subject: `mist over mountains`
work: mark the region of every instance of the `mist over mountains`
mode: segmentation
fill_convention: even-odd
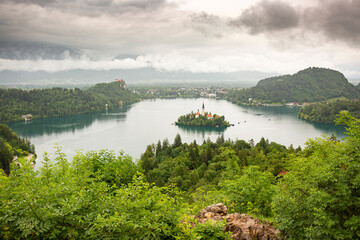
[[[90,69],[75,69],[60,71],[44,71],[6,70],[0,71],[0,85],[10,87],[14,86],[19,87],[28,85],[41,87],[62,86],[81,86],[92,85],[99,82],[109,82],[116,78],[121,78],[125,80],[131,85],[190,85],[203,86],[201,85],[248,87],[254,86],[258,80],[273,75],[272,73],[253,71],[217,72],[164,71],[160,71],[152,67],[140,67],[133,69],[114,69],[104,70],[100,69],[96,70]],[[12,43],[0,42],[0,59],[33,61],[32,62],[48,60],[52,65],[58,62],[50,60],[67,60],[72,61],[77,60],[90,61],[93,59],[80,50],[57,45],[38,43]],[[131,54],[120,54],[108,61],[136,61],[138,56]]]
[[[120,54],[113,57],[95,59],[79,49],[75,49],[60,45],[31,42],[0,42],[0,86],[5,87],[22,87],[26,88],[39,87],[51,87],[55,86],[70,87],[85,87],[101,82],[110,82],[117,78],[122,78],[130,85],[159,86],[212,86],[235,87],[246,88],[255,86],[258,81],[265,78],[279,75],[277,72],[244,70],[238,71],[234,71],[223,69],[219,69],[215,71],[208,71],[210,65],[205,62],[194,62],[194,68],[187,69],[183,69],[175,64],[167,62],[171,57],[163,59],[150,58],[145,56],[140,56],[133,54]],[[358,79],[349,79],[354,85],[359,84]],[[175,61],[178,61],[179,65],[188,60],[180,58]],[[21,63],[31,66],[25,69]],[[12,70],[7,70],[8,66],[13,66]],[[215,60],[212,65],[217,65]],[[39,69],[37,65],[42,65]]]
[[[249,71],[245,72],[217,73],[202,73],[180,72],[159,72],[152,68],[145,68],[141,69],[119,70],[77,70],[54,72],[53,73],[42,71],[33,72],[19,71],[0,71],[0,86],[14,87],[21,87],[27,85],[42,87],[61,86],[80,86],[93,85],[100,82],[110,82],[117,78],[125,79],[128,85],[141,85],[150,86],[154,85],[173,86],[204,86],[245,87],[250,87],[255,85],[259,79],[272,76],[271,74],[267,73]]]
[[[79,50],[57,45],[32,42],[34,43],[24,42],[21,43],[17,42],[9,43],[11,42],[0,42],[0,58],[4,59],[19,60],[32,60],[43,59],[62,60],[68,58],[79,59],[84,53]]]

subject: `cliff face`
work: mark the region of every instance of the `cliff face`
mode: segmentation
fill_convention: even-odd
[[[226,206],[221,203],[209,206],[199,212],[196,217],[198,223],[204,223],[210,219],[215,221],[219,221],[225,219],[227,223],[224,230],[232,232],[232,239],[237,240],[251,240],[255,239],[260,240],[267,240],[280,239],[279,235],[280,231],[267,222],[261,222],[258,218],[253,218],[246,214],[241,214],[237,213],[227,214],[228,211]]]

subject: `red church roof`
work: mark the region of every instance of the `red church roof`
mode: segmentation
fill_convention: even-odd
[[[209,114],[205,117],[212,117],[210,118],[214,117],[210,114]]]
[[[200,115],[199,111],[198,113],[197,111],[196,115]]]

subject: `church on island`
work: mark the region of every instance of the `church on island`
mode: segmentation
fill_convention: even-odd
[[[195,118],[199,118],[199,116],[205,116],[205,106],[203,102],[202,107],[202,109],[201,114],[199,110],[196,112],[195,117]],[[209,112],[206,116],[207,119],[211,119],[215,117],[210,113]],[[219,118],[221,117],[217,115],[216,117]]]
[[[195,126],[216,127],[226,127],[230,126],[229,122],[225,121],[225,117],[216,114],[212,115],[211,113],[205,112],[205,106],[203,102],[202,106],[201,113],[199,109],[194,115],[194,112],[190,113],[191,114],[184,115],[179,117],[177,122],[175,122],[176,125],[189,126]]]

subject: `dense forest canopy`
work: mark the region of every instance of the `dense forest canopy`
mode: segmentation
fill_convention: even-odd
[[[299,111],[298,116],[301,120],[302,119],[314,122],[331,124],[335,124],[335,121],[340,111],[347,111],[351,113],[355,117],[359,119],[360,117],[360,100],[337,99],[335,100],[315,103],[303,106]]]
[[[73,89],[60,88],[44,89],[23,90],[19,89],[0,89],[0,102],[2,103],[0,106],[0,122],[8,122],[22,119],[22,115],[31,114],[33,118],[40,118],[62,116],[83,113],[105,111],[106,105],[107,103],[108,109],[113,109],[123,104],[131,103],[139,101],[139,96],[135,93],[126,89],[119,82],[113,82],[111,83],[100,83],[86,90],[82,90],[77,88]]]
[[[226,99],[236,103],[249,103],[249,99],[254,99],[263,103],[300,102],[298,103],[309,102],[322,101],[333,98],[344,97],[351,99],[358,99],[360,95],[359,89],[347,81],[343,74],[337,71],[329,69],[312,67],[298,72],[298,73],[291,75],[286,75],[264,79],[258,82],[256,86],[249,89],[237,90],[233,90],[225,97]]]

